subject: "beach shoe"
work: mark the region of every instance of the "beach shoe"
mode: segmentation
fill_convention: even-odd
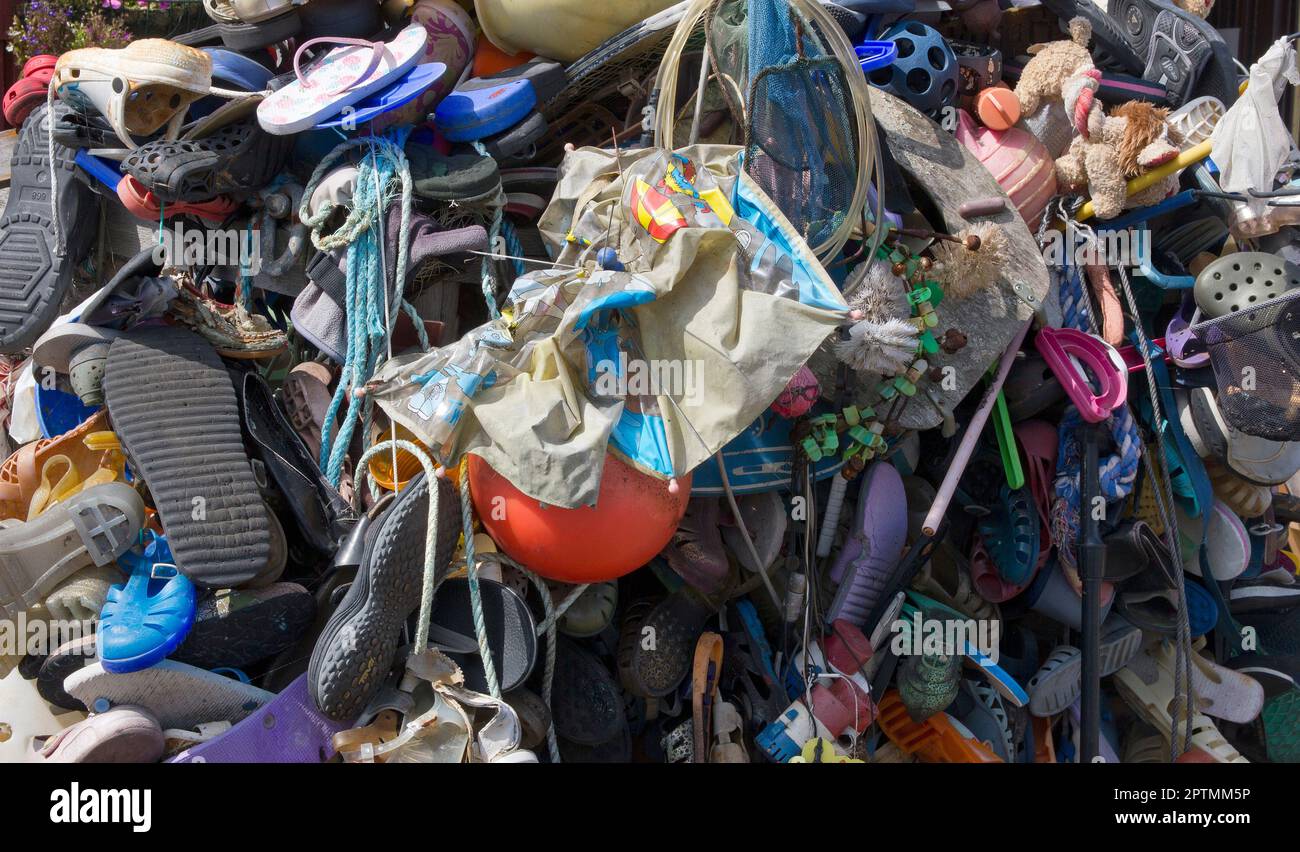
[[[131,149],[139,147],[138,137],[149,137],[161,130],[165,139],[179,138],[190,105],[202,97],[213,94],[230,98],[248,98],[251,94],[212,86],[212,57],[201,50],[164,39],[139,39],[122,48],[115,49],[90,47],[70,51],[60,56],[52,83],[58,97],[81,112],[97,111],[107,119],[123,145]]]
[[[308,686],[314,703],[327,718],[347,722],[356,720],[387,677],[397,652],[399,636],[406,619],[420,604],[427,545],[434,548],[435,579],[441,579],[449,564],[461,529],[460,503],[450,483],[442,478],[430,484],[422,473],[399,493],[376,504],[366,530],[356,577],[317,641],[308,668]],[[430,487],[438,488],[436,529],[429,530]]]
[[[892,588],[896,569],[900,563],[907,532],[907,508],[904,486],[897,469],[887,462],[874,462],[863,474],[852,530],[830,571],[830,580],[839,584],[826,616],[830,620],[844,618],[862,627],[881,603],[882,596]]]
[[[30,58],[25,62],[17,80],[3,95],[3,112],[6,122],[13,127],[20,127],[31,113],[46,100],[48,87],[58,57],[50,54],[41,54]]]
[[[122,163],[122,172],[131,176],[163,203],[211,201],[221,194],[254,192],[269,184],[284,168],[292,148],[290,141],[264,132],[252,117],[225,125],[202,137],[148,142],[135,149]]]
[[[74,152],[56,142],[50,162],[48,109],[43,105],[37,108],[22,126],[10,160],[10,187],[0,223],[0,353],[19,353],[31,346],[52,324],[73,281],[74,268],[86,257],[96,237],[99,211],[92,192],[76,167]],[[71,112],[66,105],[55,104],[55,117]],[[57,203],[57,223],[54,210],[51,203]]]
[[[1045,0],[1044,4],[1065,21],[1081,15],[1092,25],[1092,46],[1148,81],[1165,85],[1171,104],[1178,107],[1197,96],[1213,96],[1226,105],[1234,103],[1238,95],[1235,67],[1223,37],[1203,19],[1181,9],[1170,0]]]

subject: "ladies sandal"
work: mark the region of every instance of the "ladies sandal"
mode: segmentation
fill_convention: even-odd
[[[1141,718],[1157,730],[1166,741],[1173,740],[1176,735],[1181,736],[1184,729],[1187,711],[1176,707],[1174,679],[1169,671],[1158,665],[1141,674],[1131,665],[1119,670],[1113,677],[1118,693]],[[1221,734],[1211,719],[1199,710],[1192,709],[1192,735],[1187,747],[1197,747],[1208,753],[1219,763],[1249,763]]]

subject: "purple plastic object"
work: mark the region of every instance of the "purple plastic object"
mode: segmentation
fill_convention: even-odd
[[[894,570],[900,562],[907,532],[907,503],[902,477],[889,462],[877,461],[866,470],[859,495],[853,529],[831,570],[831,580],[842,584],[827,616],[828,621],[842,617],[861,627],[890,585]]]
[[[330,720],[317,711],[308,694],[306,673],[296,679],[272,701],[219,736],[185,750],[167,761],[173,763],[324,763],[334,756],[332,738],[334,734],[352,727],[349,723]]]
[[[1178,366],[1188,369],[1195,369],[1207,366],[1210,362],[1209,353],[1197,339],[1191,328],[1191,321],[1195,313],[1196,307],[1195,301],[1190,292],[1184,294],[1179,310],[1170,318],[1166,333],[1166,347],[1170,356]]]

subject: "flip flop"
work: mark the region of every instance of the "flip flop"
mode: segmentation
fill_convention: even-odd
[[[41,697],[55,707],[65,710],[86,711],[86,706],[66,692],[63,685],[67,676],[97,660],[97,635],[93,634],[65,642],[46,658],[37,673],[36,684]]]
[[[108,410],[134,470],[148,485],[179,570],[201,587],[234,588],[256,577],[267,565],[271,545],[268,515],[244,447],[239,427],[238,405],[228,372],[210,344],[191,332],[175,327],[135,328],[111,344],[104,384]]]
[[[326,718],[315,709],[308,694],[306,674],[300,676],[269,702],[222,734],[186,749],[165,761],[169,763],[322,763],[334,757],[333,736],[346,728],[346,724]]]
[[[127,674],[111,674],[99,663],[94,663],[70,675],[65,682],[67,692],[95,712],[105,712],[115,706],[134,705],[145,708],[157,718],[162,728],[196,729],[198,725],[214,721],[238,722],[274,699],[272,694],[246,683],[185,664],[164,660],[149,668]]]
[[[508,692],[522,685],[533,671],[538,649],[536,623],[524,599],[508,586],[482,577],[479,581],[481,609],[488,645],[502,692]],[[464,578],[450,578],[438,585],[430,618],[430,642],[461,668],[467,689],[487,694],[488,686],[475,629],[475,621],[468,580]]]
[[[317,129],[329,129],[337,127],[352,130],[402,107],[421,96],[441,79],[448,69],[443,63],[416,64],[399,79],[387,87],[358,101],[355,106],[344,110],[341,116],[326,120],[317,125]]]
[[[1202,637],[1192,644],[1192,690],[1196,696],[1198,709],[1209,716],[1238,724],[1246,724],[1257,718],[1264,707],[1265,691],[1261,683],[1242,670],[1222,666],[1202,655],[1206,643]],[[1160,666],[1171,678],[1176,670],[1174,650],[1170,640],[1164,640],[1135,657],[1130,664],[1146,681],[1151,680],[1151,666]]]
[[[389,86],[404,75],[418,62],[424,51],[428,38],[427,30],[422,25],[410,24],[387,43],[348,38],[314,38],[300,44],[294,57],[295,80],[270,95],[258,106],[257,117],[263,129],[274,135],[289,135],[308,130],[365,98]],[[303,52],[311,46],[325,43],[341,44],[304,71],[301,64]]]
[[[830,581],[840,584],[825,616],[830,620],[844,618],[862,628],[881,602],[881,596],[892,588],[894,574],[900,563],[907,532],[907,512],[905,491],[898,470],[886,461],[871,463],[863,475],[852,530],[829,573]]]
[[[1236,578],[1246,571],[1251,557],[1250,537],[1241,519],[1220,500],[1216,500],[1206,516],[1194,519],[1187,517],[1179,506],[1175,506],[1184,566],[1187,572],[1198,577],[1206,576],[1203,561],[1208,562],[1211,576],[1218,582],[1226,582]]]

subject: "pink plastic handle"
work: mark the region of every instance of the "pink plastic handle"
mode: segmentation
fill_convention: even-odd
[[[332,95],[346,91],[369,77],[378,66],[386,51],[386,45],[382,42],[353,38],[320,37],[311,39],[299,46],[294,55],[293,65],[295,76],[303,88],[312,88],[315,84],[304,76],[301,69],[301,58],[304,52],[312,46],[319,44],[332,44],[363,47],[368,47],[372,50],[370,60],[365,70],[356,78],[326,93]]]
[[[1115,348],[1097,336],[1073,329],[1049,328],[1041,329],[1034,343],[1084,420],[1095,423],[1105,420],[1113,410],[1125,402],[1127,394],[1127,366]],[[1080,364],[1087,367],[1097,379],[1101,387],[1100,393],[1094,393],[1081,369]]]

